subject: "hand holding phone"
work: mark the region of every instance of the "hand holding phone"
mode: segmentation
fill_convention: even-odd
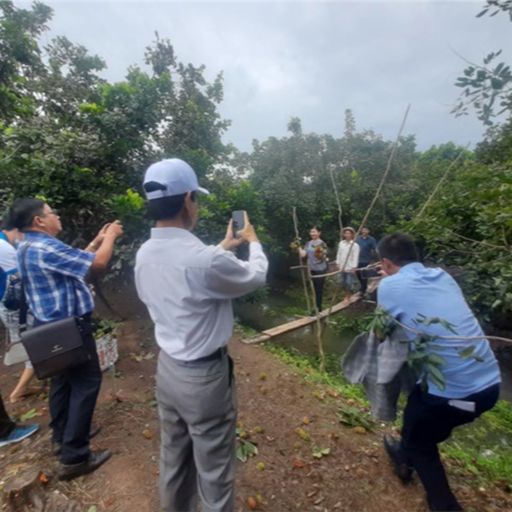
[[[246,212],[243,210],[236,210],[232,212],[232,223],[233,235],[235,238],[239,238],[238,232],[243,230],[245,226]]]
[[[238,230],[238,237],[244,242],[249,243],[254,242],[258,242],[258,237],[255,230],[253,225],[250,222],[248,217],[247,212],[244,211],[244,225],[242,229]]]
[[[244,242],[249,242],[247,243],[258,241],[258,238],[254,229],[254,228],[250,222],[246,212],[242,210],[233,212],[232,218],[230,219],[225,237],[221,244],[224,249],[229,250],[234,249]],[[236,212],[241,212],[241,215]]]

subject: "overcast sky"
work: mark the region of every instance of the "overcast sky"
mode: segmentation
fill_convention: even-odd
[[[351,108],[355,116],[358,129],[370,128],[390,139],[394,138],[407,104],[413,105],[404,133],[414,134],[420,149],[451,140],[461,144],[479,141],[484,128],[474,115],[456,119],[450,112],[459,92],[453,84],[466,65],[456,53],[480,64],[484,54],[502,48],[504,60],[512,63],[512,23],[504,13],[493,17],[475,18],[484,2],[419,2],[415,1],[301,2],[245,2],[107,1],[46,0],[55,10],[50,33],[42,38],[47,43],[54,35],[64,35],[104,58],[109,66],[104,76],[112,81],[122,80],[129,64],[143,64],[144,48],[154,39],[154,31],[170,39],[180,61],[207,65],[207,76],[212,78],[220,71],[224,72],[224,100],[220,108],[222,115],[233,122],[224,139],[244,150],[250,150],[252,140],[285,135],[287,122],[293,116],[301,117],[303,130],[340,136],[343,131],[344,109]],[[27,2],[15,1],[17,5],[27,6]]]

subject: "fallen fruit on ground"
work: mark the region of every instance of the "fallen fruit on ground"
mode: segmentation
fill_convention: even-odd
[[[250,508],[248,509],[254,510],[258,507],[258,503],[255,497],[251,496],[249,496],[246,501],[247,505]]]

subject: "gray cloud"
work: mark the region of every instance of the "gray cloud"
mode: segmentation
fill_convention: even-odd
[[[451,140],[462,144],[478,141],[484,129],[474,116],[456,119],[449,113],[459,91],[452,85],[465,65],[453,50],[478,63],[488,51],[504,48],[505,60],[512,61],[510,39],[512,25],[506,16],[475,19],[483,2],[280,2],[102,2],[48,1],[55,11],[50,34],[44,36],[46,41],[55,35],[63,35],[105,58],[109,67],[105,75],[111,80],[121,80],[130,64],[142,64],[144,49],[153,38],[154,31],[171,40],[180,60],[205,65],[210,79],[223,70],[225,81],[225,98],[220,110],[233,123],[225,138],[242,149],[249,149],[252,139],[284,135],[290,116],[302,118],[304,130],[341,135],[343,128],[343,114],[345,107],[353,109],[358,128],[371,128],[389,138],[393,138],[407,104],[413,105],[405,132],[416,135],[419,147],[424,148]]]

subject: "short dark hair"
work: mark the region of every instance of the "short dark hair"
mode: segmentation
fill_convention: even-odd
[[[403,266],[409,263],[420,261],[418,255],[414,241],[409,235],[402,233],[395,233],[385,236],[379,243],[377,249],[379,255],[381,259],[386,258],[396,265],[399,266]]]
[[[184,205],[186,194],[177,195],[148,200],[148,217],[152,220],[156,221],[160,220],[173,219],[180,213]],[[191,191],[191,197],[192,201],[195,201],[196,195],[195,191]]]
[[[39,215],[43,215],[45,203],[43,200],[32,198],[21,198],[14,201],[9,211],[10,224],[12,228],[16,228],[22,231],[26,231],[32,226],[34,218]]]
[[[8,231],[12,231],[10,230],[16,229],[16,227],[13,223],[13,220],[11,215],[11,211],[10,210],[6,212],[2,218],[1,223],[1,230]]]

